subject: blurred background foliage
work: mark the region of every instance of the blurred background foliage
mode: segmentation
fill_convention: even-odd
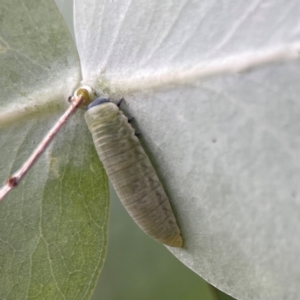
[[[109,232],[109,240],[108,251],[106,261],[93,296],[92,300],[175,300],[232,300],[233,298],[219,291],[207,283],[179,261],[168,251],[166,247],[147,236],[134,222],[130,217],[111,188],[111,202]]]

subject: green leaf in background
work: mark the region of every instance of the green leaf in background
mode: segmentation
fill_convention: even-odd
[[[118,299],[127,300],[137,300],[141,299],[146,300],[178,300],[222,300],[211,286],[179,261],[161,244],[155,241],[143,232],[132,219],[122,205],[114,191],[111,192],[111,208],[109,230],[109,241],[107,257],[95,291],[92,300],[114,300]]]
[[[239,1],[227,0],[220,2],[179,0],[153,1],[145,0],[101,1],[87,0],[76,2],[74,19],[77,46],[82,66],[83,81],[114,98],[125,97],[127,113],[136,118],[136,125],[165,185],[179,221],[185,242],[184,249],[169,249],[177,258],[213,285],[239,299],[298,299],[300,271],[299,265],[300,231],[299,197],[300,167],[298,162],[300,150],[299,53],[299,1]]]
[[[89,299],[95,284],[106,254],[108,210],[108,194],[107,179],[96,154],[83,118],[83,111],[79,111],[59,134],[56,139],[16,189],[12,191],[0,206],[0,299]],[[0,0],[0,106],[0,143],[1,147],[0,164],[0,181],[4,182],[13,171],[17,170],[68,105],[66,100],[80,80],[80,67],[76,50],[63,19],[53,1],[34,1]]]

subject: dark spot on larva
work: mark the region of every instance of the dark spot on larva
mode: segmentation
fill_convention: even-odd
[[[120,107],[121,103],[126,100],[123,98],[121,98],[117,103],[116,105],[119,107]]]
[[[168,208],[164,206],[164,207],[161,208],[165,211],[168,211]]]
[[[292,197],[296,198],[295,197],[297,196],[297,192],[296,191],[292,191]]]
[[[214,138],[213,140],[212,138],[212,142],[215,143],[218,141]]]
[[[133,117],[130,118],[128,118],[128,123],[130,123],[136,119]]]

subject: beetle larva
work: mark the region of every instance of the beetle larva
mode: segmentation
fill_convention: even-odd
[[[85,114],[85,119],[93,138],[94,143],[100,159],[122,203],[136,223],[148,234],[155,239],[169,246],[178,247],[182,247],[183,243],[182,236],[170,204],[169,200],[159,179],[148,157],[135,134],[135,131],[130,124],[127,117],[122,112],[117,105],[104,98],[98,98],[89,105]]]

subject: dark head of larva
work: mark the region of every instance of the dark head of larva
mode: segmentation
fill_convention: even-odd
[[[88,110],[93,107],[95,106],[100,105],[104,103],[109,103],[110,101],[109,99],[101,97],[100,97],[96,99],[87,106],[86,110]]]
[[[86,122],[89,124],[96,124],[109,121],[110,122],[114,120],[117,116],[119,113],[119,107],[108,99],[106,98],[98,98],[88,105],[85,115]]]

